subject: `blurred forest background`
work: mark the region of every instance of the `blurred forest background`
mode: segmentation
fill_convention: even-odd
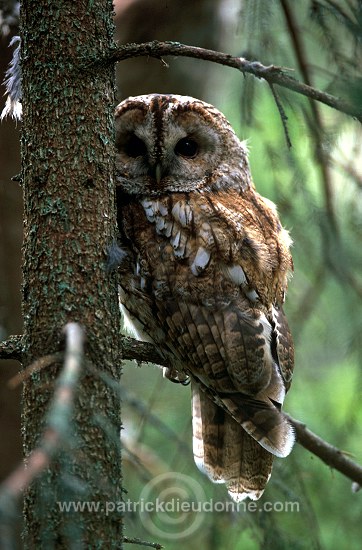
[[[292,232],[295,270],[285,306],[296,344],[296,370],[291,391],[286,400],[284,409],[330,443],[349,453],[356,462],[362,463],[362,345],[362,124],[353,118],[287,90],[277,90],[286,114],[292,148],[288,148],[281,118],[268,85],[250,75],[243,76],[235,70],[198,60],[166,58],[168,66],[158,60],[142,58],[118,63],[117,72],[119,101],[130,95],[158,92],[191,95],[212,103],[226,115],[241,138],[248,140],[252,173],[258,192],[276,202],[284,226]],[[217,50],[288,68],[293,77],[348,100],[362,110],[362,3],[358,0],[307,0],[300,2],[279,0],[117,0],[115,4],[118,43],[170,40]],[[297,444],[290,458],[275,461],[274,473],[261,500],[274,502],[299,501],[299,512],[221,513],[207,514],[203,526],[188,539],[179,542],[156,537],[171,550],[187,545],[189,549],[254,550],[261,548],[360,549],[362,540],[361,507],[362,492],[352,493],[351,481],[331,469]],[[211,484],[195,467],[192,459],[190,389],[163,380],[160,369],[126,361],[122,383],[123,407],[124,480],[128,498],[136,502],[145,483],[158,474],[177,471],[193,477],[203,488],[208,499],[226,500],[225,487]],[[20,172],[19,124],[7,119],[0,125],[0,339],[22,331],[21,306],[22,190],[11,178]],[[21,459],[20,408],[20,389],[10,390],[6,381],[19,370],[16,362],[1,363],[0,376],[0,479],[4,478]],[[11,36],[18,33],[16,13],[11,19],[14,2],[8,2],[10,9],[2,11],[0,54],[1,81],[12,54],[8,46]],[[126,535],[149,539],[137,513],[125,514]]]

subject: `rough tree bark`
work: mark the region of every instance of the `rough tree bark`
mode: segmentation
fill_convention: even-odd
[[[40,357],[59,349],[62,327],[69,321],[80,322],[85,328],[87,341],[82,380],[77,393],[73,427],[69,427],[69,444],[52,466],[32,486],[25,497],[25,548],[121,547],[121,518],[102,513],[105,501],[120,501],[119,398],[97,373],[102,371],[116,377],[115,358],[119,356],[117,288],[113,276],[108,275],[105,268],[107,247],[112,240],[116,226],[114,206],[113,148],[114,70],[113,64],[96,64],[113,42],[112,2],[108,0],[78,0],[74,2],[47,0],[26,0],[21,10],[23,91],[22,172],[25,209],[23,306],[25,330],[24,368]],[[25,383],[23,397],[23,431],[25,456],[35,448],[44,425],[47,408],[59,369],[55,364],[34,375]],[[100,501],[98,513],[86,509],[73,515],[60,512],[57,501]]]

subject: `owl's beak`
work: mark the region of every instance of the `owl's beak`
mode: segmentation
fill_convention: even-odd
[[[161,164],[159,163],[157,163],[155,167],[155,178],[158,186],[160,183],[160,182],[162,175],[162,171]]]
[[[159,186],[163,177],[165,177],[166,173],[165,166],[160,162],[158,162],[150,166],[149,171],[149,175],[156,180],[156,185]]]

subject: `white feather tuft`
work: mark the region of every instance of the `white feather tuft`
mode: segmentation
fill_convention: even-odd
[[[10,116],[16,120],[21,120],[22,112],[21,98],[22,94],[21,87],[21,76],[20,53],[20,36],[16,36],[12,38],[9,46],[17,45],[13,53],[13,57],[5,74],[6,76],[4,82],[6,90],[5,95],[7,95],[6,103],[0,117],[2,121],[5,117]]]

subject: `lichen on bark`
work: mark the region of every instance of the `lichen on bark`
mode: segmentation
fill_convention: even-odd
[[[121,480],[119,431],[120,417],[119,396],[96,375],[97,370],[116,376],[115,358],[119,358],[119,322],[116,281],[105,269],[107,247],[114,237],[116,227],[114,201],[113,148],[114,70],[112,65],[97,64],[95,60],[104,58],[113,41],[112,4],[110,0],[47,1],[29,0],[22,4],[21,15],[23,90],[22,173],[24,192],[24,241],[23,294],[25,367],[35,360],[59,348],[62,328],[68,321],[77,321],[85,327],[87,341],[83,375],[76,397],[76,407],[73,422],[69,429],[69,441],[53,464],[32,486],[25,497],[25,520],[24,543],[26,548],[45,547],[68,548],[77,541],[88,548],[121,548],[121,518],[87,511],[67,514],[60,511],[58,501],[101,501],[100,511],[107,500],[119,501]],[[25,457],[36,447],[59,368],[53,364],[25,381],[23,395],[23,436]]]

